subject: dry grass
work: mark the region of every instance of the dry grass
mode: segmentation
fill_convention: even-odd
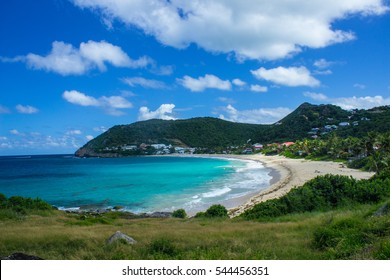
[[[138,220],[116,219],[107,224],[96,223],[88,226],[78,225],[75,217],[59,212],[52,216],[45,217],[39,216],[31,216],[20,221],[9,220],[1,221],[0,252],[2,256],[18,251],[39,256],[46,259],[212,259],[312,259],[321,258],[320,254],[311,248],[310,239],[312,232],[319,223],[315,220],[307,220],[299,222],[263,223],[243,221],[203,219],[142,219]],[[139,242],[134,245],[129,245],[118,242],[112,245],[106,245],[106,240],[117,230],[129,235]]]
[[[5,256],[15,252],[22,252],[48,259],[199,259],[317,259],[352,258],[360,259],[373,258],[386,258],[390,257],[389,229],[389,217],[379,218],[378,223],[370,218],[366,225],[367,215],[370,210],[366,207],[358,210],[321,213],[311,213],[287,216],[265,223],[238,220],[222,219],[127,219],[109,216],[101,218],[82,220],[77,216],[57,211],[50,215],[36,215],[17,220],[13,219],[0,220],[0,256]],[[344,221],[353,221],[369,234],[375,235],[368,244],[360,249],[340,248],[345,251],[336,252],[340,246],[321,249],[313,245],[315,233],[322,229],[326,231],[338,229],[337,225]],[[118,242],[108,246],[105,241],[118,230],[136,239],[138,244],[130,245]],[[384,239],[377,239],[376,235],[379,230]],[[343,244],[352,241],[346,236]],[[357,228],[352,231],[358,232],[361,228]]]

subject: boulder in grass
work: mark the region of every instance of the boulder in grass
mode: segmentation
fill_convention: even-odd
[[[129,244],[134,244],[138,242],[133,239],[133,238],[119,231],[118,231],[112,235],[112,236],[108,238],[107,243],[107,244],[111,244],[117,240],[122,240]]]
[[[28,255],[24,253],[17,252],[5,257],[1,258],[1,260],[44,260],[41,258],[36,256],[30,255]]]

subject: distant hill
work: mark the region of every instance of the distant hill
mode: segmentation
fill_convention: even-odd
[[[237,123],[209,117],[195,118],[183,120],[160,120],[156,119],[138,122],[127,125],[117,125],[90,141],[76,152],[76,156],[116,156],[146,154],[152,154],[153,150],[148,150],[148,144],[164,144],[171,149],[175,147],[195,147],[203,149],[209,152],[221,152],[227,148],[245,145],[249,139],[251,143],[268,143],[297,140],[312,137],[326,137],[331,133],[336,133],[342,137],[352,135],[359,137],[370,131],[384,132],[390,130],[390,106],[380,107],[368,110],[359,110],[347,111],[333,105],[314,105],[305,102],[287,116],[275,124],[267,125]],[[140,149],[140,144],[146,144]]]

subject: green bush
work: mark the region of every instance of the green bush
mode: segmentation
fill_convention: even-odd
[[[204,218],[205,216],[205,212],[197,212],[194,217],[195,218]]]
[[[187,217],[187,215],[184,209],[179,209],[175,210],[172,214],[172,217],[177,218],[181,218],[183,219]]]
[[[369,180],[363,180],[357,181],[351,177],[336,175],[331,175],[319,176],[307,182],[302,186],[294,189],[284,196],[280,198],[266,201],[256,205],[251,209],[244,212],[241,216],[247,219],[268,219],[273,217],[277,217],[288,214],[316,211],[326,211],[343,207],[347,207],[358,204],[376,203],[390,197],[390,179],[388,170],[384,170],[383,172]]]
[[[227,209],[223,206],[219,204],[217,205],[213,205],[207,209],[205,213],[205,217],[211,218],[218,217],[228,217],[228,213]]]
[[[19,218],[27,214],[32,211],[35,212],[43,210],[44,211],[54,209],[51,205],[44,201],[38,198],[34,199],[30,198],[26,198],[19,196],[13,196],[7,199],[5,195],[0,193],[0,209],[2,212],[0,219],[4,218],[19,217]]]

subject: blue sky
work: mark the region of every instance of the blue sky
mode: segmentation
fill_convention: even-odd
[[[152,118],[175,119],[210,116],[237,122],[260,123],[274,123],[288,114],[303,102],[318,104],[335,104],[347,109],[390,105],[390,2],[377,0],[288,1],[247,0],[243,1],[125,0],[14,0],[0,2],[0,155],[63,153],[72,153],[79,147],[114,125],[131,123]]]

